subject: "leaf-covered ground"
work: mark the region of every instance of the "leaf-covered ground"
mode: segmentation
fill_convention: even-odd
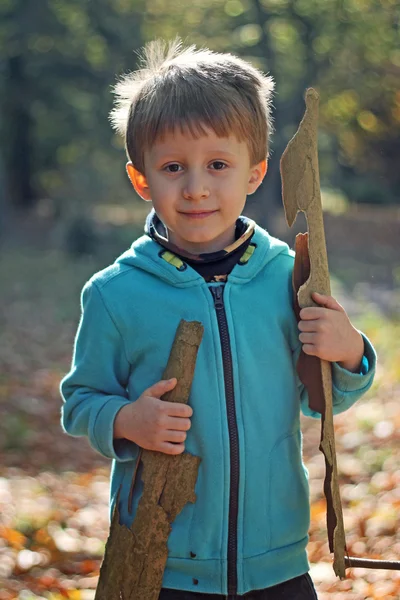
[[[66,599],[89,600],[93,598],[105,542],[108,534],[108,462],[91,450],[86,441],[64,435],[59,426],[60,399],[58,389],[60,378],[68,368],[79,309],[78,302],[79,290],[84,280],[94,269],[93,265],[68,262],[59,255],[34,255],[19,259],[14,268],[0,266],[0,275],[6,284],[1,293],[0,338],[1,375],[0,380],[0,593],[0,600]],[[400,366],[400,326],[398,318],[389,319],[376,312],[376,307],[370,305],[367,310],[359,308],[355,315],[356,324],[364,329],[379,350],[380,362],[375,385],[365,398],[344,414],[336,417],[337,447],[348,550],[351,555],[392,560],[400,559]],[[325,462],[318,450],[319,422],[303,418],[304,456],[310,474],[312,522],[310,532],[309,555],[312,566],[311,573],[321,600],[400,599],[400,571],[347,570],[347,580],[340,582],[334,577],[326,539],[325,506],[322,492]]]

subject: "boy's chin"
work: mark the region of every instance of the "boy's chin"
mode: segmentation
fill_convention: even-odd
[[[182,240],[181,247],[191,253],[196,254],[201,254],[212,253],[220,251],[224,249],[228,244],[223,242],[222,240],[205,238],[192,238],[190,239]]]
[[[233,232],[231,227],[227,230],[219,231],[211,231],[199,228],[197,231],[193,230],[181,231],[180,235],[176,236],[173,231],[169,230],[169,238],[172,243],[192,253],[209,253],[216,252],[223,249],[235,240],[234,230]]]

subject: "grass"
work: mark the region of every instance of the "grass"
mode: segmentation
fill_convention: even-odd
[[[372,340],[374,345],[377,350],[379,366],[375,386],[384,383],[389,386],[399,384],[400,382],[400,318],[390,318],[383,315],[371,306],[368,311],[355,318],[353,322],[356,327],[364,332],[368,338]]]

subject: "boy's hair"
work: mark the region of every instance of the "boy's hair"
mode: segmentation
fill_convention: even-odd
[[[116,97],[114,109],[110,112],[110,119],[114,128],[125,137],[127,155],[137,170],[144,174],[144,152],[152,147],[156,140],[179,127],[182,132],[188,131],[196,137],[205,133],[205,128],[210,128],[220,137],[226,137],[233,133],[241,141],[247,141],[252,166],[268,157],[268,143],[272,128],[270,112],[272,91],[274,87],[273,78],[267,76],[247,62],[233,55],[216,53],[207,49],[197,50],[195,45],[183,49],[181,40],[177,38],[169,43],[159,40],[147,43],[140,56],[142,69],[124,76],[114,88]]]

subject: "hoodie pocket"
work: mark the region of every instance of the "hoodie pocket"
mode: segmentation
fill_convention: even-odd
[[[309,492],[307,473],[302,461],[301,434],[299,431],[280,440],[272,450],[270,461],[270,499],[269,503],[270,509],[270,529],[271,535],[270,548],[275,549],[293,544],[303,539],[308,533],[310,523]]]
[[[136,516],[143,493],[143,463],[140,464],[136,475],[132,501],[132,511],[129,513],[129,497],[133,474],[137,463],[133,461],[128,463],[116,463],[113,477],[114,485],[112,489],[113,497],[113,502],[115,503],[120,485],[121,487],[119,508],[120,518],[120,523],[130,528]],[[191,503],[187,503],[171,525],[171,531],[169,535],[167,543],[168,549],[168,556],[175,558],[190,558],[189,541],[188,543],[190,525],[193,515],[194,505]]]
[[[189,543],[190,530],[195,508],[192,503],[187,503],[171,525],[171,531],[168,540],[168,554],[169,558],[191,558]]]

